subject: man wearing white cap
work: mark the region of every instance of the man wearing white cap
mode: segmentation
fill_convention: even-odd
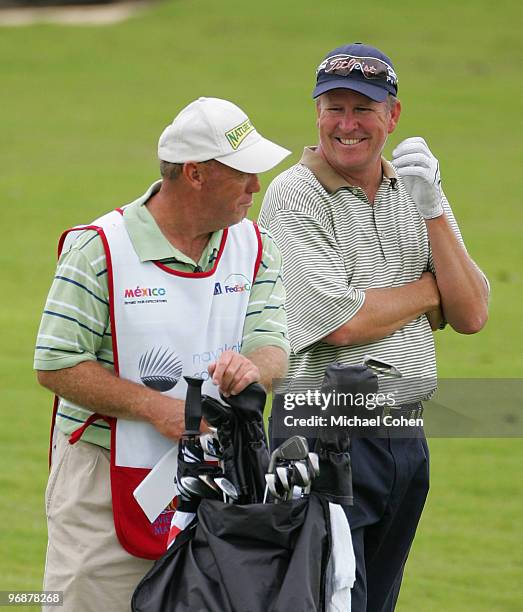
[[[57,394],[53,419],[52,460],[46,499],[49,539],[43,588],[64,592],[63,611],[128,611],[134,587],[164,550],[173,509],[169,507],[151,525],[132,493],[159,460],[168,452],[184,430],[185,375],[204,377],[204,393],[218,397],[218,393],[237,394],[249,384],[258,381],[270,388],[272,379],[285,373],[288,349],[279,252],[269,235],[245,218],[260,185],[257,174],[273,168],[290,152],[261,136],[241,109],[226,100],[202,97],[188,105],[161,134],[158,149],[162,179],[151,186],[141,198],[86,225],[67,230],[60,241],[60,259],[41,322],[34,358],[39,382]]]

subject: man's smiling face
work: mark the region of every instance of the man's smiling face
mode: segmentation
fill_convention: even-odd
[[[319,135],[319,153],[339,174],[357,177],[377,171],[381,166],[381,154],[388,135],[395,129],[400,113],[400,103],[390,104],[388,100],[384,102],[377,102],[357,92],[347,89],[334,89],[320,96],[317,102],[317,108]]]

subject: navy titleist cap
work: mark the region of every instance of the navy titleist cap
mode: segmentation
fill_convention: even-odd
[[[311,97],[316,98],[328,91],[339,88],[350,89],[360,93],[378,102],[382,102],[386,100],[388,94],[397,95],[398,87],[398,80],[391,61],[389,57],[375,47],[359,43],[354,43],[339,47],[329,52],[317,68],[316,77],[316,86]]]

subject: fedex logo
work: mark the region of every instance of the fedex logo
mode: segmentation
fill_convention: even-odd
[[[235,294],[246,292],[250,292],[252,284],[248,278],[241,274],[231,274],[222,282],[216,282],[214,288],[214,295]]]

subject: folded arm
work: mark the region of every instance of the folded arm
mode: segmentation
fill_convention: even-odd
[[[442,310],[445,319],[455,331],[465,334],[471,334],[476,333],[484,327],[488,318],[488,305],[489,289],[484,275],[468,254],[465,248],[451,228],[447,216],[444,214],[433,219],[426,220],[426,224],[432,251],[432,257],[436,275],[437,283],[441,297]]]
[[[413,137],[405,140],[393,150],[393,162],[426,225],[432,253],[432,259],[441,299],[442,312],[446,321],[459,333],[470,334],[480,331],[486,323],[488,316],[488,299],[489,289],[485,277],[468,254],[458,235],[457,225],[453,229],[450,219],[454,222],[452,212],[442,192],[439,163],[422,137]]]
[[[400,287],[392,288],[365,289],[365,303],[352,318],[323,339],[324,342],[337,346],[342,346],[368,343],[388,336],[423,314],[431,315],[434,320],[439,321],[438,313],[440,300],[437,286],[433,274],[425,272],[418,281],[412,282]],[[438,323],[433,323],[430,316],[431,327],[435,328]]]

